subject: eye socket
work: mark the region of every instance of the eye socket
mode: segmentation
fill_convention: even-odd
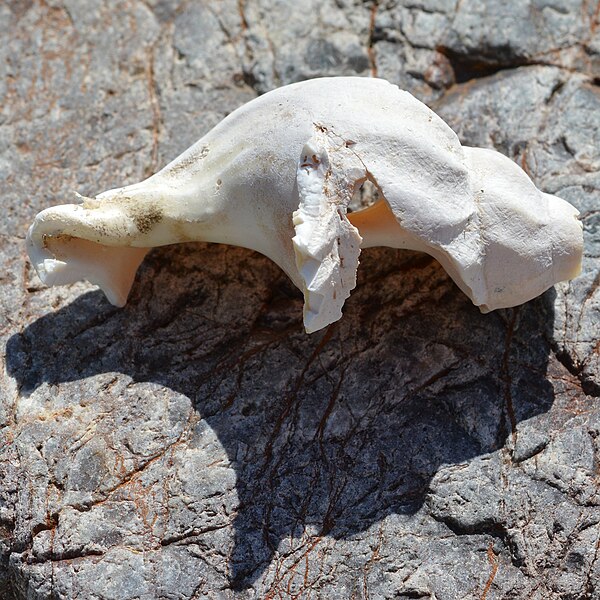
[[[375,204],[379,199],[383,197],[379,189],[372,181],[365,179],[364,181],[355,187],[352,198],[347,208],[347,213],[359,212]]]

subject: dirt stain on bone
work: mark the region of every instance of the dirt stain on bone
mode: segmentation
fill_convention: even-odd
[[[128,213],[140,233],[145,234],[149,232],[154,226],[162,220],[163,214],[161,210],[156,206],[137,206],[133,205],[128,209]]]
[[[184,153],[183,157],[176,160],[172,166],[165,170],[165,175],[175,177],[187,170],[200,166],[202,160],[208,156],[210,149],[206,144],[198,148],[195,148]]]

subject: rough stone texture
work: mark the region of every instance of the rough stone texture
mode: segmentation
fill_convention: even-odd
[[[192,2],[169,0],[7,0],[0,7],[0,179],[2,183],[0,333],[7,352],[0,387],[0,598],[7,599],[375,598],[600,599],[600,340],[600,6],[596,0],[393,0],[362,4],[356,0],[231,0]],[[143,265],[126,309],[115,309],[89,284],[43,289],[27,262],[22,240],[28,223],[40,208],[70,200],[73,189],[87,195],[141,179],[178,154],[234,108],[268,89],[311,76],[338,75],[384,76],[430,104],[456,130],[464,143],[497,148],[524,166],[541,189],[558,194],[580,208],[585,229],[585,258],[582,276],[521,307],[481,316],[433,260],[423,255],[384,249],[364,251],[357,285],[340,323],[309,337],[301,328],[301,296],[274,265],[256,253],[231,247],[197,244],[154,250]]]

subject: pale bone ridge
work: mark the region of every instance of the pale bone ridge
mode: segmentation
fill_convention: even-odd
[[[492,150],[463,147],[450,127],[420,101],[383,80],[362,78],[322,78],[275,89],[237,109],[190,148],[156,174],[140,183],[108,191],[84,202],[48,208],[37,215],[26,237],[30,260],[46,285],[68,284],[83,278],[98,285],[114,305],[124,306],[139,265],[150,248],[185,241],[203,241],[233,244],[259,251],[276,262],[305,294],[304,323],[308,333],[324,328],[341,317],[344,303],[355,285],[361,247],[384,246],[424,251],[437,259],[459,287],[484,312],[518,305],[534,298],[558,282],[575,277],[580,272],[583,242],[578,211],[563,199],[541,192],[515,162]],[[346,212],[354,189],[367,179],[377,186],[381,198],[374,206],[355,213]]]

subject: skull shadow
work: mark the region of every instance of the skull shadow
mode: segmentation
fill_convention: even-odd
[[[112,372],[125,374],[135,382],[153,382],[188,397],[195,412],[212,428],[235,470],[238,505],[232,524],[234,541],[229,559],[229,583],[239,590],[248,587],[260,576],[283,541],[308,533],[340,539],[354,536],[393,513],[412,516],[426,503],[429,484],[442,465],[456,465],[502,448],[518,422],[549,410],[554,394],[546,375],[553,320],[553,290],[521,307],[480,315],[434,260],[422,254],[375,248],[362,253],[358,285],[346,305],[343,320],[309,337],[301,328],[302,296],[276,267],[261,255],[237,248],[187,244],[152,251],[141,268],[128,304],[123,310],[111,307],[100,292],[86,293],[67,306],[42,317],[8,340],[7,370],[17,381],[22,395],[31,395],[44,384],[61,384]]]

